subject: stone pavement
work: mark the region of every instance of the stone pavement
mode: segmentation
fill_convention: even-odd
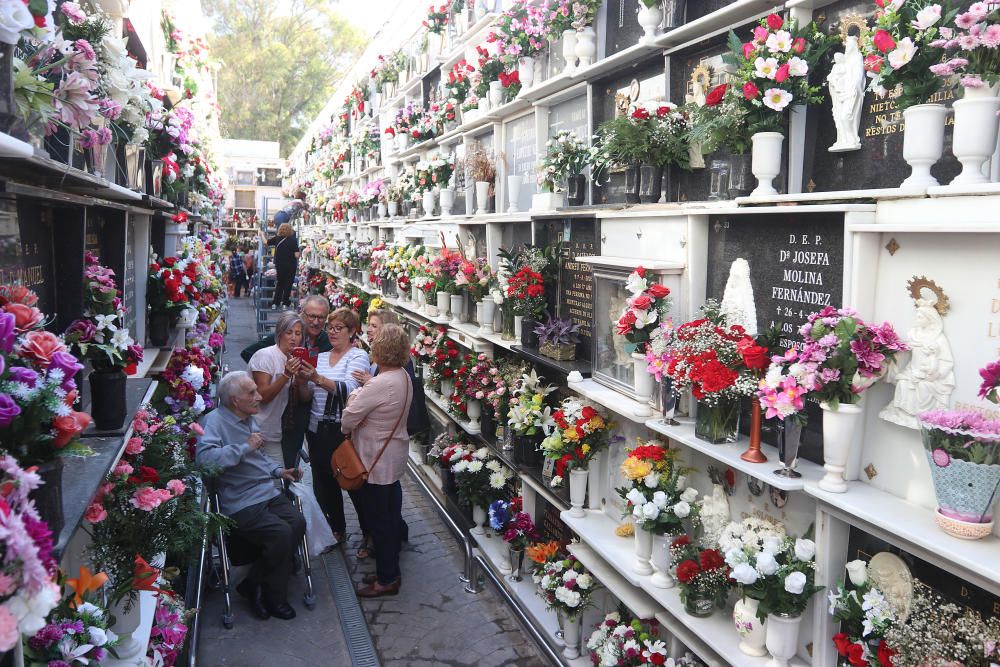
[[[545,665],[535,646],[488,583],[478,595],[467,594],[458,578],[462,568],[462,552],[430,502],[410,478],[403,478],[403,515],[409,525],[409,543],[404,544],[401,559],[403,582],[399,595],[361,602],[381,664],[387,667],[533,667]],[[252,617],[244,599],[234,596],[235,626],[227,631],[221,624],[222,595],[214,590],[205,591],[198,662],[209,667],[309,667],[316,666],[345,667],[351,664],[339,617],[322,561],[315,560],[312,568],[318,603],[312,612],[302,605],[303,577],[293,576],[290,600],[299,615],[289,622],[273,619],[261,622]],[[245,368],[238,352],[256,338],[250,299],[230,300],[230,316],[224,361],[232,371]],[[360,540],[354,509],[345,493],[349,535],[344,555],[356,587],[360,586],[362,575],[374,571],[374,560],[357,561],[356,553]],[[234,581],[239,581],[243,570],[237,569]]]

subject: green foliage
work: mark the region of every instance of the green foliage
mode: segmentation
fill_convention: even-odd
[[[332,93],[335,82],[341,79],[360,52],[365,42],[363,35],[323,0],[256,0],[252,3],[233,0],[209,0],[206,7],[215,24],[210,46],[214,57],[224,65],[219,69],[218,94],[222,109],[220,124],[223,136],[235,138],[267,138],[280,141],[282,154],[289,153],[308,125]]]

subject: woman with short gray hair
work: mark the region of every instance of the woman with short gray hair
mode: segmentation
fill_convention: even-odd
[[[262,399],[260,411],[256,417],[264,442],[264,452],[286,467],[294,467],[295,461],[287,461],[282,451],[282,417],[289,402],[290,395],[294,395],[293,385],[297,382],[298,372],[303,362],[292,354],[293,350],[301,345],[304,326],[296,313],[284,313],[278,320],[275,332],[275,344],[257,351],[247,364]]]

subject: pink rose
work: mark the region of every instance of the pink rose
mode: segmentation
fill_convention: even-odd
[[[180,480],[174,479],[167,482],[166,487],[172,494],[174,496],[180,496],[185,492],[186,488],[184,484]]]
[[[142,439],[138,437],[133,437],[128,440],[125,451],[128,455],[137,455],[145,450]]]
[[[95,502],[90,505],[87,508],[84,515],[85,520],[92,524],[95,524],[100,522],[107,518],[107,513],[101,502]]]

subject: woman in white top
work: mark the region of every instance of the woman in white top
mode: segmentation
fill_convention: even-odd
[[[333,452],[345,438],[339,427],[343,407],[351,393],[361,385],[353,376],[355,371],[368,371],[370,367],[368,354],[353,345],[360,328],[360,318],[354,310],[339,308],[328,315],[326,331],[332,347],[329,353],[320,353],[316,368],[309,377],[310,383],[301,393],[302,400],[312,399],[309,429],[306,435],[313,474],[313,486],[317,498],[339,543],[342,543],[346,528],[341,488],[332,474],[331,459]],[[364,514],[360,509],[360,495],[356,492],[350,492],[361,526],[363,534],[367,534]],[[321,421],[332,422],[329,437],[323,438],[317,431]]]
[[[260,409],[256,416],[256,421],[264,441],[263,451],[283,467],[295,467],[295,461],[285,461],[282,452],[282,417],[288,403],[291,389],[302,362],[292,355],[292,350],[302,344],[303,325],[297,314],[285,312],[277,322],[275,333],[275,344],[258,350],[247,363],[262,399]]]

